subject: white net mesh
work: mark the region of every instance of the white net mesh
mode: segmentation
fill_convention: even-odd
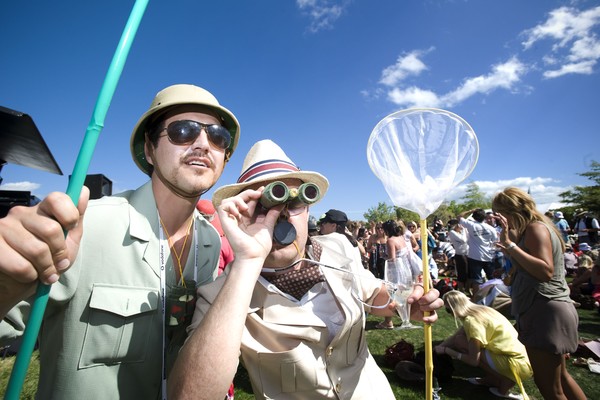
[[[382,182],[394,205],[416,212],[424,219],[439,207],[449,192],[469,175],[476,165],[479,151],[478,141],[474,132],[467,122],[457,115],[447,111],[438,109],[408,109],[393,113],[381,120],[374,128],[367,145],[367,157],[371,169]]]

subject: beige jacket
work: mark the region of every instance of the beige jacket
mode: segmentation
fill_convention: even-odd
[[[314,238],[324,247],[319,261],[325,264],[352,271],[356,274],[342,272],[322,267],[329,289],[335,298],[343,319],[341,328],[330,343],[327,325],[313,313],[277,293],[271,292],[258,281],[255,286],[242,339],[241,354],[243,363],[249,374],[256,399],[394,399],[389,383],[369,352],[366,341],[364,308],[355,295],[368,303],[378,292],[380,284],[355,256],[353,247],[343,235],[335,233]],[[224,274],[213,283],[200,287],[196,311],[190,330],[198,325],[224,283]]]

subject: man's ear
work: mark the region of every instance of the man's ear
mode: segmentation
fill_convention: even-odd
[[[153,158],[154,150],[153,146],[148,138],[146,134],[144,146],[144,151],[146,160],[150,165],[154,166],[153,163]]]

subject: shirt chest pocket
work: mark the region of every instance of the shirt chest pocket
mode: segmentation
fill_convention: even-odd
[[[79,364],[79,368],[87,368],[99,365],[107,365],[145,361],[149,352],[158,351],[152,344],[160,343],[160,317],[157,312],[159,304],[159,292],[153,288],[110,285],[94,284],[90,299],[86,330]]]

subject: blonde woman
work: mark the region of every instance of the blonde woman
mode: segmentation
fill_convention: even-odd
[[[566,358],[569,353],[576,351],[578,342],[578,314],[569,295],[569,290],[565,279],[564,256],[565,245],[555,225],[536,209],[536,205],[530,195],[518,188],[508,187],[493,197],[492,206],[497,221],[502,227],[498,245],[511,262],[512,283],[511,287],[512,307],[511,314],[515,316],[519,340],[525,345],[534,373],[534,380],[544,399],[553,399],[586,400],[585,394],[566,369]]]
[[[409,225],[413,228],[410,228],[404,224],[403,220],[398,220],[398,224],[403,230],[406,243],[409,244],[412,250],[415,254],[419,251],[420,247],[415,236],[412,232],[416,230],[416,223],[412,222],[409,224],[415,224],[413,225]]]
[[[443,296],[447,311],[454,316],[457,326],[460,319],[462,326],[454,335],[435,347],[436,354],[446,354],[469,365],[482,368],[486,375],[482,378],[469,378],[469,382],[476,385],[484,385],[489,387],[490,392],[499,397],[515,399],[527,398],[521,381],[532,376],[532,370],[524,345],[519,342],[517,333],[509,320],[493,308],[473,303],[463,292],[452,290]],[[523,395],[509,393],[516,383]]]

